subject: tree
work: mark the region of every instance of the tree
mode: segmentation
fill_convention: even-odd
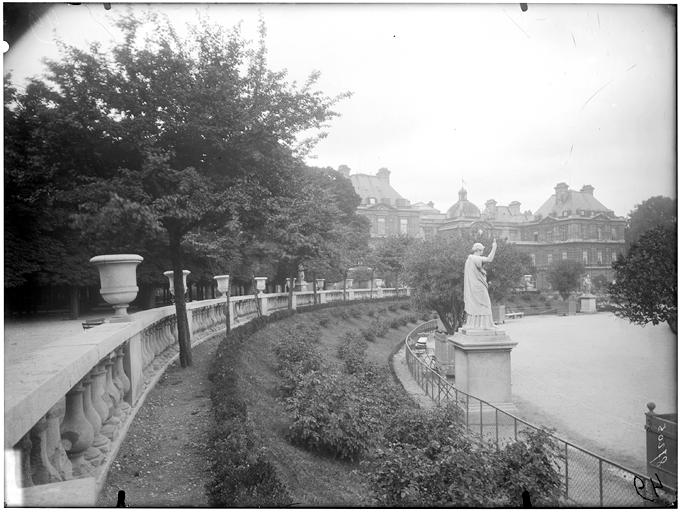
[[[456,234],[450,237],[439,236],[429,239],[415,241],[408,249],[404,265],[407,283],[412,289],[411,296],[413,301],[418,307],[436,311],[449,334],[453,334],[462,323],[464,318],[463,280],[465,260],[470,253],[471,242],[466,235]]]
[[[661,226],[650,229],[641,235],[637,241],[632,244],[627,255],[612,263],[616,274],[615,282],[609,287],[615,314],[620,317],[627,318],[630,322],[642,325],[651,322],[655,325],[661,322],[667,322],[673,333],[677,335],[677,234],[675,226]]]
[[[630,212],[625,235],[627,246],[629,247],[638,240],[648,230],[658,227],[671,227],[677,225],[677,200],[662,196],[654,196],[635,206],[634,210]]]
[[[371,264],[376,271],[384,275],[393,283],[395,287],[399,287],[399,281],[404,272],[404,267],[407,253],[410,246],[414,243],[415,239],[406,235],[400,234],[379,239],[368,256],[368,263]]]
[[[497,244],[497,249],[494,261],[488,264],[487,275],[488,289],[491,300],[495,302],[502,302],[512,291],[521,286],[523,276],[527,274],[534,274],[534,269],[531,259],[529,255],[518,250],[515,245],[502,239]]]
[[[564,301],[569,297],[570,293],[578,289],[581,283],[581,277],[585,270],[583,263],[570,260],[561,260],[552,264],[548,270],[547,279],[554,290],[558,291]]]
[[[249,231],[267,220],[273,198],[288,192],[292,171],[319,136],[327,121],[336,115],[330,108],[346,94],[331,98],[314,89],[319,74],[314,73],[302,87],[286,82],[285,71],[272,72],[267,65],[264,23],[260,27],[260,38],[255,48],[241,37],[238,28],[229,31],[201,20],[182,39],[167,19],[149,12],[142,16],[128,14],[117,20],[124,39],[106,52],[96,43],[86,51],[61,44],[62,60],[48,62],[46,79],[33,81],[10,109],[31,122],[34,110],[51,123],[32,122],[24,143],[31,146],[35,172],[46,173],[52,196],[61,200],[81,234],[134,244],[147,237],[163,239],[174,272],[181,366],[191,365],[190,342],[181,274],[187,237],[200,230],[217,231],[228,225],[231,232]],[[317,135],[299,142],[299,134],[312,131]]]

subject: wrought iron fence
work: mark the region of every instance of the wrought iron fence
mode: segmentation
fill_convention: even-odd
[[[614,462],[550,433],[560,455],[557,462],[562,483],[563,506],[601,507],[640,507],[677,501],[676,489],[665,486],[657,479],[651,478]],[[429,321],[417,327],[407,335],[405,342],[406,363],[411,374],[429,397],[438,405],[445,403],[454,403],[462,410],[467,431],[477,435],[500,448],[506,444],[520,440],[524,432],[546,431],[483,400],[460,390],[439,373],[436,359],[426,352],[414,350],[415,341],[421,336],[436,329],[436,321]]]

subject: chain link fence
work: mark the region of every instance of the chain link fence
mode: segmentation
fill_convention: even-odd
[[[569,507],[641,507],[673,504],[677,499],[677,490],[662,485],[658,479],[648,477],[551,434],[560,454],[558,465],[562,483],[563,505]],[[434,319],[419,326],[408,334],[405,345],[406,362],[411,374],[425,392],[436,404],[454,403],[460,408],[467,431],[484,439],[500,448],[521,438],[522,434],[543,429],[502,410],[479,398],[459,390],[438,372],[436,361],[427,351],[415,349],[415,342],[421,336],[434,331],[438,325]]]

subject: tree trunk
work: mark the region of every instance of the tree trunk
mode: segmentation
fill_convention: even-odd
[[[256,283],[255,277],[253,276],[251,280],[255,299],[256,307],[258,318],[262,318],[262,308],[260,303],[259,294],[260,293]]]
[[[346,297],[346,283],[347,279],[348,271],[346,270],[343,275],[343,302],[347,300]]]
[[[289,284],[288,296],[289,294],[288,301],[288,309],[290,310],[294,309],[292,307],[293,301],[294,277],[292,274],[289,278],[290,286]]]
[[[69,319],[78,319],[80,311],[79,304],[79,287],[75,285],[71,285],[69,288]]]
[[[317,303],[317,292],[316,277],[316,273],[314,272],[312,272],[312,276],[313,282],[312,281],[313,286],[313,290],[314,302],[315,306]]]
[[[673,316],[667,320],[667,322],[673,334],[677,335],[677,316]]]
[[[184,296],[185,292],[183,282],[182,253],[180,244],[181,240],[180,234],[169,230],[170,245],[170,249],[173,271],[173,278],[175,293],[175,304],[177,323],[180,365],[184,368],[192,365],[191,344],[190,333],[188,323],[186,305]]]
[[[374,274],[374,269],[371,270],[370,293],[370,298],[372,301],[373,296],[373,292]]]

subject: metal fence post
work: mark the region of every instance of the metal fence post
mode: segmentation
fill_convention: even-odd
[[[480,407],[480,435],[482,438],[483,440],[483,403],[480,399],[479,401]]]
[[[514,421],[514,440],[517,441],[517,419],[513,417]]]
[[[499,448],[499,435],[498,416],[498,410],[496,407],[495,412],[495,425],[496,435],[496,439],[497,451]]]
[[[598,459],[599,465],[599,483],[600,503],[600,507],[603,507],[603,489],[602,468],[602,459]]]
[[[569,479],[568,472],[568,445],[569,444],[565,443],[565,496],[568,500],[569,495],[568,494],[568,477]]]

